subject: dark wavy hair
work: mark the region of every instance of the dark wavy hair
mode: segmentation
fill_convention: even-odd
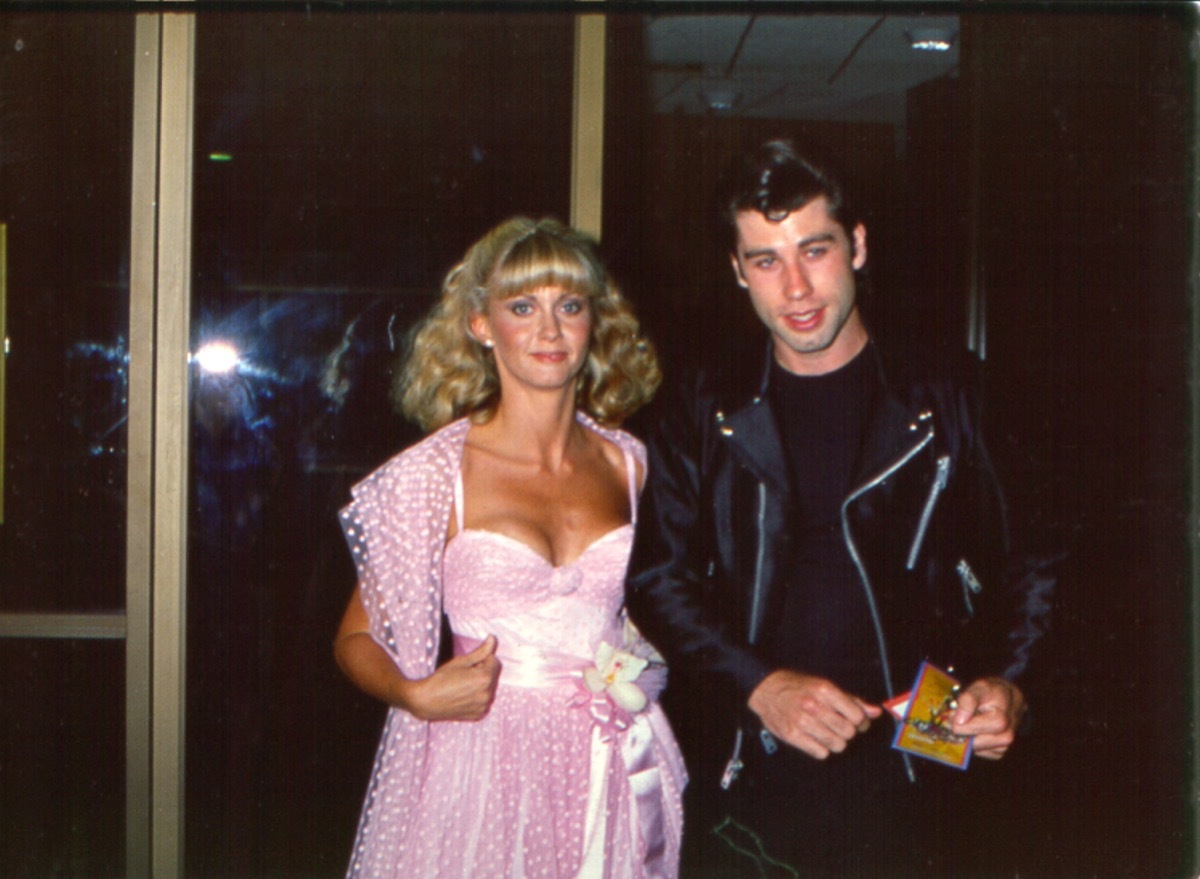
[[[845,186],[828,159],[814,147],[801,151],[792,139],[778,138],[768,141],[737,159],[727,171],[718,190],[717,210],[731,248],[736,244],[736,218],[738,213],[749,210],[757,211],[769,220],[780,221],[818,197],[825,197],[831,216],[842,226],[848,237],[860,220],[849,203]]]
[[[450,270],[443,283],[441,298],[410,338],[406,359],[393,390],[393,398],[401,412],[426,430],[433,430],[465,415],[481,422],[490,418],[499,402],[500,385],[493,355],[469,331],[471,316],[487,312],[491,303],[549,286],[586,296],[592,315],[588,356],[576,385],[576,404],[602,424],[617,425],[651,399],[662,379],[654,347],[642,336],[636,316],[601,263],[592,239],[552,218],[536,220],[517,216],[499,224],[471,247],[460,263]]]

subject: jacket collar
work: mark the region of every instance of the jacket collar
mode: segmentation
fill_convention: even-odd
[[[888,468],[899,457],[910,450],[925,437],[932,428],[932,422],[928,413],[914,412],[897,398],[893,392],[885,386],[882,399],[868,427],[863,446],[856,482],[860,482]]]
[[[769,338],[756,346],[729,357],[715,396],[717,427],[736,449],[745,464],[768,486],[786,493],[788,480],[785,454],[777,425],[767,395],[770,380],[773,352]],[[864,477],[883,468],[922,437],[932,426],[929,413],[921,408],[908,384],[889,381],[889,370],[885,368],[885,356],[873,339],[866,352],[873,359],[881,377],[882,397],[868,427],[858,476]]]
[[[766,397],[766,392],[770,368],[771,348],[769,343],[728,353],[723,357],[719,369],[712,376],[714,383],[713,391],[715,428],[739,458],[755,475],[758,479],[777,491],[786,493],[788,480],[783,447],[773,413]]]

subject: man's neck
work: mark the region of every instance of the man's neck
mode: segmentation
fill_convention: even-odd
[[[807,377],[824,375],[839,370],[857,358],[866,348],[871,339],[863,327],[862,333],[856,333],[852,339],[847,339],[847,344],[833,346],[823,351],[802,354],[780,346],[777,340],[772,340],[774,360],[782,369],[794,375]]]

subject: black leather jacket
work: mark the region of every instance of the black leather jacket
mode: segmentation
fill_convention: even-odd
[[[949,668],[964,682],[989,674],[1018,679],[1047,625],[1053,579],[1044,564],[1012,558],[1004,503],[980,434],[976,386],[978,362],[964,354],[900,372],[872,345],[865,355],[875,357],[885,388],[869,424],[861,470],[842,505],[842,533],[870,607],[881,664],[882,690],[889,697],[909,689],[923,658]],[[732,685],[744,699],[776,665],[762,649],[763,634],[779,617],[776,608],[791,549],[793,505],[785,455],[766,394],[771,346],[759,345],[755,354],[722,358],[715,367],[696,371],[675,395],[661,399],[649,433],[649,478],[639,506],[637,535],[630,566],[628,604],[635,623],[665,655],[673,671]]]

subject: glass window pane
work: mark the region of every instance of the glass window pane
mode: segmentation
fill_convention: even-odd
[[[124,646],[118,641],[0,640],[0,705],[4,706],[3,732],[0,736],[0,808],[5,830],[0,835],[0,875],[15,877],[84,876],[100,878],[124,876],[125,819]]]
[[[390,409],[386,397],[396,345],[414,318],[430,304],[444,274],[472,241],[498,221],[514,213],[568,215],[573,19],[567,15],[351,13],[200,12],[197,35],[193,352],[224,342],[236,352],[234,365],[223,372],[197,357],[192,378],[192,515],[189,542],[186,874],[190,876],[339,875],[344,871],[383,713],[341,678],[332,661],[331,639],[353,585],[353,570],[335,518],[351,483],[415,437]]]
[[[7,226],[7,424],[4,469],[4,520],[0,527],[0,611],[94,611],[120,609],[124,604],[129,205],[134,17],[126,14],[24,14],[0,17],[0,222]]]

